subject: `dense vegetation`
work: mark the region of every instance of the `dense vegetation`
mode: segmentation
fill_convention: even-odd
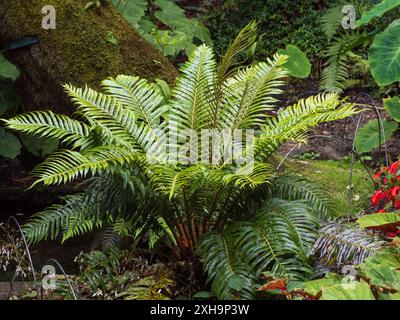
[[[56,287],[39,295],[37,286],[21,293],[11,292],[9,298],[90,299],[218,299],[399,300],[400,174],[398,166],[398,148],[387,150],[391,143],[395,144],[400,113],[399,85],[400,75],[400,0],[354,1],[353,27],[345,29],[342,1],[204,1],[201,6],[192,6],[190,1],[155,0],[108,1],[83,1],[75,11],[95,19],[114,19],[127,22],[161,59],[153,61],[169,70],[175,65],[179,75],[171,82],[172,71],[164,78],[155,74],[110,74],[91,87],[78,81],[63,84],[64,96],[54,95],[49,101],[59,98],[62,105],[67,100],[72,112],[60,114],[59,109],[26,110],[17,81],[27,72],[21,65],[13,66],[13,50],[29,50],[40,44],[40,38],[30,37],[11,43],[0,56],[0,113],[3,117],[0,129],[0,154],[6,162],[34,160],[29,189],[74,187],[73,191],[25,219],[20,230],[16,218],[0,224],[0,267],[6,272],[15,272],[12,281],[42,278],[30,256],[29,247],[40,248],[41,244],[60,242],[65,249],[73,240],[84,243],[91,239],[89,248],[76,257],[74,271],[57,278]],[[102,39],[112,51],[123,49],[116,32],[102,29]],[[318,145],[315,139],[326,139]]]

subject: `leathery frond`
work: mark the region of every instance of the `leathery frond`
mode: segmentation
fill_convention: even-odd
[[[87,177],[89,174],[93,176],[97,174],[113,172],[133,163],[139,164],[144,162],[146,155],[136,152],[117,147],[107,146],[102,146],[80,152],[68,150],[58,150],[51,155],[41,164],[36,167],[32,172],[33,176],[37,179],[33,185],[40,183],[47,185],[52,185],[66,183],[78,178]]]
[[[202,239],[198,246],[197,251],[202,258],[205,270],[208,275],[208,281],[211,281],[211,291],[220,299],[231,299],[235,298],[246,299],[253,299],[255,290],[255,282],[256,278],[249,268],[241,261],[238,255],[238,250],[236,250],[236,237],[229,229],[222,233],[212,232],[205,235]]]
[[[209,127],[211,102],[214,97],[215,65],[214,55],[211,49],[205,45],[201,45],[193,52],[188,61],[181,70],[182,74],[177,80],[175,88],[172,93],[172,99],[170,103],[169,117],[169,121],[177,124],[179,129],[184,130],[197,130]]]
[[[333,216],[335,206],[332,200],[328,195],[328,191],[306,179],[305,178],[295,174],[285,174],[276,177],[271,183],[271,187],[269,191],[272,197],[275,197],[291,201],[296,200],[302,200],[306,202],[316,211],[317,215],[323,219]]]
[[[254,281],[265,271],[270,271],[276,276],[282,276],[294,279],[303,279],[313,273],[311,267],[308,263],[307,254],[315,240],[318,229],[318,219],[312,208],[302,201],[288,201],[280,199],[271,199],[266,203],[255,217],[249,221],[243,221],[231,224],[221,233],[212,232],[203,236],[198,247],[198,252],[202,259],[209,279],[212,283],[212,292],[221,299],[230,299],[234,298],[249,299],[253,298],[254,290]]]
[[[364,230],[359,228],[358,224],[350,223],[343,223],[335,221],[331,221],[324,224],[319,231],[318,238],[310,254],[318,257],[322,263],[332,265],[339,267],[346,264],[356,265],[362,262],[366,258],[375,254],[385,245],[384,241],[379,240],[379,238],[368,233]]]
[[[320,94],[304,99],[299,100],[299,102],[280,111],[276,117],[267,118],[266,123],[261,129],[261,134],[256,138],[255,145],[255,155],[257,160],[267,159],[282,143],[289,141],[306,142],[306,134],[311,128],[323,123],[342,119],[356,114],[360,111],[355,108],[355,105],[339,98],[338,94],[330,93],[325,94]]]
[[[163,98],[160,94],[151,87],[147,80],[135,76],[119,75],[115,78],[110,78],[102,82],[102,87],[104,92],[121,102],[122,106],[128,108],[133,111],[138,120],[143,122],[152,129],[159,126],[161,117],[164,115],[167,109],[165,106],[159,106]]]
[[[286,57],[276,54],[272,60],[267,58],[267,62],[261,62],[251,67],[237,73],[235,77],[228,80],[224,87],[222,99],[223,103],[227,105],[221,112],[221,118],[218,125],[222,128],[237,129],[252,128],[260,126],[265,123],[267,112],[275,108],[275,103],[277,100],[273,97],[283,92],[280,88],[284,83],[283,78],[287,76],[287,72],[282,66],[286,61]]]
[[[92,146],[93,142],[90,136],[91,128],[83,122],[72,119],[64,115],[55,114],[50,111],[36,111],[16,116],[10,119],[4,120],[7,128],[29,134],[35,135],[39,137],[53,138],[57,138],[60,142],[72,147],[73,148],[84,148]]]

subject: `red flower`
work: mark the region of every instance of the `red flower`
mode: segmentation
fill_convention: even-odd
[[[393,187],[392,189],[388,189],[391,190],[391,197],[394,198],[398,195],[400,191],[400,187],[398,186]]]
[[[377,190],[372,197],[372,201],[375,207],[376,206],[377,206],[380,201],[381,201],[383,197],[383,193],[382,190]]]
[[[384,209],[382,209],[377,212],[379,213],[386,213],[386,210]]]
[[[392,163],[387,169],[388,172],[392,174],[396,174],[398,170],[398,166],[399,164],[397,160],[396,162]]]
[[[373,179],[377,180],[382,174],[384,172],[381,170],[373,176]]]

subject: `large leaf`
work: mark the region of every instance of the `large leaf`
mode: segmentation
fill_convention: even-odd
[[[4,114],[9,110],[13,108],[17,105],[18,101],[14,86],[14,82],[8,79],[0,79],[0,115]]]
[[[135,28],[137,28],[137,25],[139,21],[143,18],[147,9],[147,7],[148,1],[144,0],[125,0],[121,2],[120,0],[112,0],[113,4],[117,7],[117,9],[121,11],[125,19]]]
[[[387,141],[391,137],[398,127],[398,125],[396,122],[384,120],[382,121],[383,133],[380,129],[379,123],[377,119],[375,119],[370,121],[362,128],[358,131],[355,144],[357,152],[363,153],[371,151],[376,148],[381,144]]]
[[[304,52],[297,47],[293,45],[287,45],[285,50],[283,49],[278,50],[278,54],[284,55],[288,56],[288,60],[286,61],[284,65],[288,70],[289,74],[294,77],[301,78],[306,78],[309,76],[311,69],[311,65]]]
[[[385,29],[385,31],[376,35],[373,40],[369,53],[369,58],[368,58],[371,70],[372,76],[379,86],[384,86],[400,80],[400,24],[398,21],[393,23]]]
[[[400,122],[400,98],[398,97],[390,97],[392,98],[384,99],[384,107],[390,116],[390,117],[399,122]]]
[[[19,76],[19,72],[17,68],[7,60],[6,60],[4,56],[0,53],[0,77],[7,78],[8,78],[14,81]]]
[[[342,283],[331,286],[326,287],[322,289],[322,293],[321,300],[375,300],[374,296],[368,284],[364,282],[359,282],[354,281],[347,283]]]
[[[30,135],[25,134],[21,134],[20,137],[22,142],[25,146],[27,150],[35,155],[40,156],[44,156],[49,154],[57,149],[58,145],[58,140],[54,138],[46,138]]]
[[[381,17],[382,15],[398,6],[400,6],[400,0],[383,0],[383,1],[376,5],[371,9],[370,10],[363,13],[360,19],[356,21],[356,26],[358,27],[362,25],[367,24],[373,19],[377,17]]]
[[[364,263],[359,266],[359,269],[362,275],[370,280],[371,284],[380,287],[393,290],[400,291],[400,256],[397,248],[389,248],[374,256],[367,258]]]
[[[4,157],[10,158],[14,158],[20,154],[21,145],[20,142],[16,136],[8,132],[3,128],[0,127],[0,155]]]
[[[179,26],[179,23],[181,23],[187,19],[184,10],[182,9],[172,1],[162,0],[155,0],[153,4],[161,9],[157,11],[156,11],[154,15],[159,20],[163,23],[173,28]]]
[[[361,228],[373,227],[380,226],[388,224],[396,223],[400,221],[400,213],[377,213],[375,214],[371,214],[360,217],[357,221]]]

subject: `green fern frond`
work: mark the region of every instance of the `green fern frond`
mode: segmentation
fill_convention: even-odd
[[[221,234],[213,232],[208,234],[203,237],[198,246],[198,252],[201,257],[204,264],[204,268],[208,275],[208,279],[211,283],[212,292],[220,299],[231,299],[235,298],[244,299],[252,299],[254,296],[256,278],[248,268],[239,258],[235,245],[236,239],[231,232],[227,231]]]
[[[53,240],[62,235],[63,241],[74,235],[81,234],[92,230],[95,228],[101,227],[102,223],[100,219],[87,218],[87,212],[90,208],[85,198],[84,194],[78,194],[65,197],[64,204],[55,204],[41,212],[37,213],[31,218],[28,221],[23,228],[26,238],[30,243],[35,244],[42,240]]]
[[[354,104],[349,103],[344,100],[341,100],[337,94],[330,93],[328,94],[321,94],[304,99],[299,100],[297,104],[290,106],[279,112],[277,117],[268,118],[265,125],[261,128],[261,135],[256,138],[255,147],[255,154],[257,160],[267,159],[281,144],[287,141],[295,141],[305,143],[307,139],[306,133],[313,127],[317,126],[321,123],[337,120],[352,116],[360,112],[354,108]]]
[[[379,238],[368,233],[357,225],[353,223],[343,223],[332,221],[323,225],[319,231],[318,239],[315,243],[310,255],[315,255],[319,257],[322,263],[335,265],[337,267],[347,264],[356,265],[362,262],[366,258],[375,254],[386,245],[384,241],[379,240]]]
[[[93,142],[90,136],[91,131],[90,127],[80,121],[74,120],[64,115],[59,115],[49,111],[45,112],[41,111],[36,111],[16,116],[10,119],[4,120],[7,128],[29,134],[36,135],[40,137],[56,138],[60,140],[60,142],[73,147],[74,148],[86,148],[92,146]]]
[[[41,164],[35,167],[32,173],[37,179],[32,187],[40,182],[46,185],[52,185],[66,183],[81,177],[85,177],[90,174],[93,176],[100,173],[111,172],[131,163],[139,163],[145,161],[145,155],[142,155],[138,152],[134,152],[116,147],[102,146],[86,150],[80,153],[75,151],[67,150],[60,150],[55,152],[51,155]]]
[[[341,11],[342,11],[343,5],[340,5],[326,9],[324,13],[321,18],[321,27],[327,38],[329,42],[332,38],[337,32],[341,26],[341,20],[343,19],[343,15]]]
[[[286,174],[277,177],[271,184],[271,188],[270,191],[272,196],[291,201],[297,200],[301,200],[305,201],[316,211],[318,216],[324,219],[333,216],[335,206],[327,191],[304,178],[294,174]]]
[[[140,79],[139,77],[135,77],[123,75],[119,75],[115,79],[110,78],[102,82],[102,87],[105,93],[113,97],[117,100],[121,102],[122,106],[131,109],[139,121],[143,121],[148,127],[157,127],[160,123],[160,119],[165,113],[167,109],[165,106],[159,106],[163,98],[157,91],[153,90],[152,86],[144,79]]]
[[[284,83],[281,79],[287,76],[287,72],[282,66],[286,61],[285,56],[275,55],[273,59],[266,62],[262,62],[255,65],[243,72],[239,72],[236,78],[227,80],[225,94],[222,99],[230,106],[222,110],[220,124],[222,128],[228,128],[232,130],[239,128],[252,128],[263,125],[267,116],[266,112],[276,108],[274,104],[277,100],[273,97],[283,92],[280,88]]]
[[[367,38],[366,34],[355,31],[353,32],[345,32],[335,36],[329,45],[326,51],[325,56],[327,60],[321,76],[320,89],[329,92],[342,92],[345,88],[344,84],[349,78],[349,66],[348,64],[349,60],[348,53],[354,48],[362,44]]]
[[[177,80],[175,88],[172,93],[171,107],[169,117],[169,121],[176,124],[180,130],[198,130],[202,128],[206,128],[209,124],[210,114],[210,108],[214,92],[215,70],[215,64],[214,55],[211,49],[204,45],[200,45],[193,53],[187,62],[181,70],[182,74]]]

